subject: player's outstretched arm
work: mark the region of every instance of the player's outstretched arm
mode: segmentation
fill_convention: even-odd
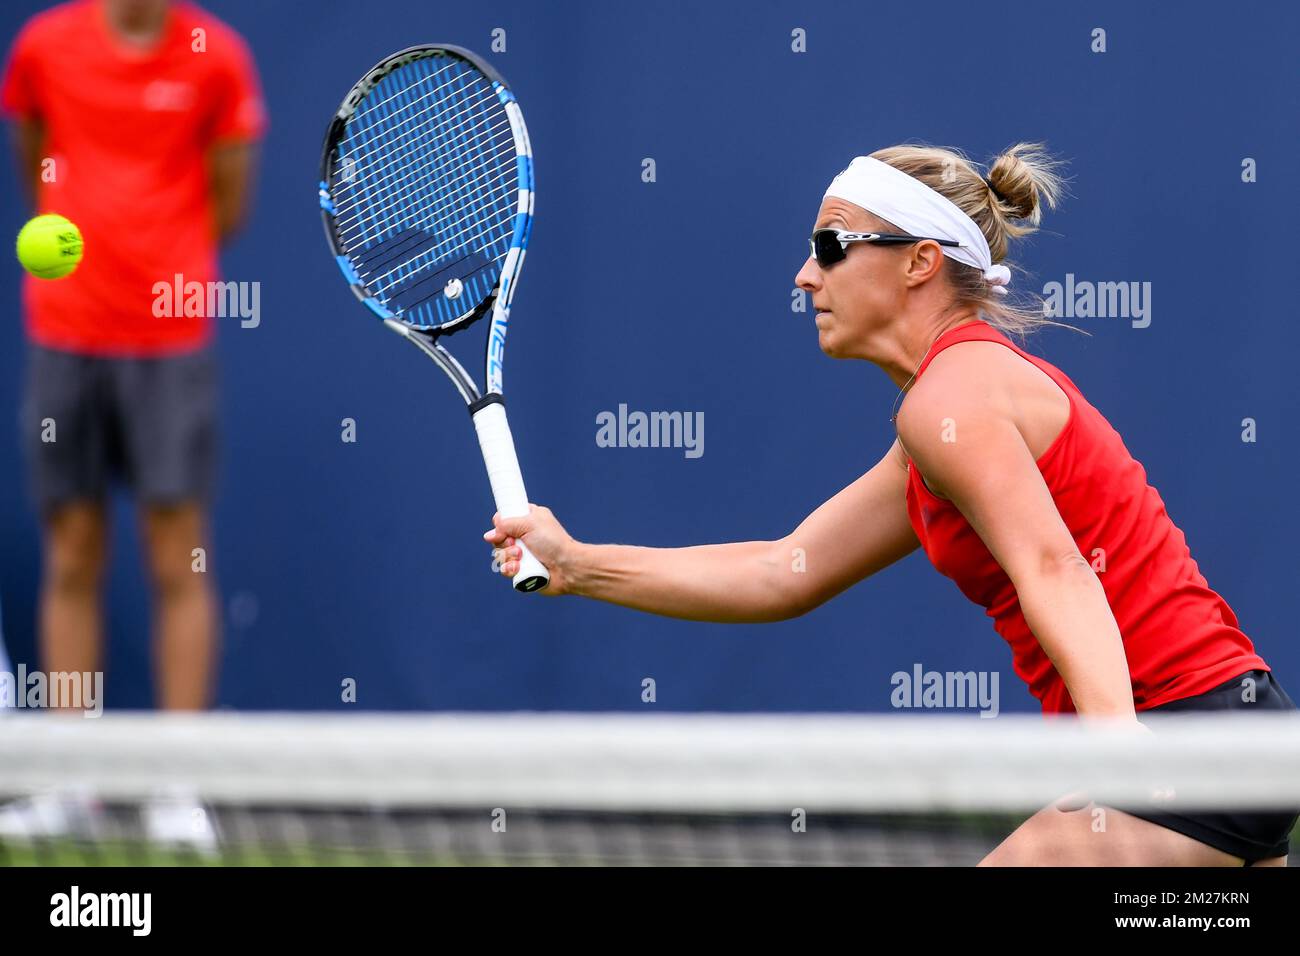
[[[730,623],[779,621],[804,614],[857,582],[896,561],[920,546],[907,519],[905,502],[906,468],[897,443],[879,463],[812,513],[792,533],[777,541],[754,541],[672,548],[585,544],[570,537],[548,508],[532,505],[527,517],[504,519],[494,515],[494,529],[484,537],[497,548],[506,548],[502,573],[512,577],[517,567],[516,537],[520,537],[551,573],[547,594],[577,594],[657,614],[685,619]]]

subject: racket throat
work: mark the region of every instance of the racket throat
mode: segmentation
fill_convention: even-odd
[[[438,343],[436,333],[414,328],[397,319],[390,318],[383,321],[385,325],[414,345],[435,362],[449,377],[467,404],[472,404],[480,399],[479,392],[470,375],[451,353]]]

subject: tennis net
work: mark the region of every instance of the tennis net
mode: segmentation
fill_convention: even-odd
[[[1264,809],[1300,805],[1300,721],[1284,715],[1146,717],[1151,735],[1069,720],[1004,715],[994,720],[958,717],[783,715],[754,716],[561,714],[305,715],[216,713],[200,715],[108,714],[98,720],[44,713],[0,718],[0,865],[262,864],[567,865],[972,865],[1031,814],[1066,793],[1083,793],[1099,803],[1179,809]]]

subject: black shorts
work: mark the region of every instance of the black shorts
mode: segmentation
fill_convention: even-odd
[[[1289,835],[1300,817],[1300,807],[1246,812],[1156,812],[1123,807],[1124,812],[1158,824],[1243,859],[1248,866],[1255,862],[1289,854]],[[1268,671],[1256,670],[1243,673],[1204,693],[1140,711],[1137,718],[1151,713],[1222,711],[1294,711],[1297,707]],[[1243,701],[1243,682],[1253,680],[1254,701]],[[1153,732],[1158,733],[1158,722],[1153,722]]]
[[[32,346],[29,351],[22,428],[29,464],[33,495],[43,514],[60,505],[79,500],[103,500],[115,479],[125,483],[142,503],[163,505],[208,500],[213,486],[217,437],[217,382],[215,357],[209,349],[154,358],[122,358],[85,355]]]

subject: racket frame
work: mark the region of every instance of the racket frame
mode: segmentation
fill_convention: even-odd
[[[530,509],[505,411],[503,392],[504,350],[511,306],[531,232],[534,203],[533,161],[530,141],[519,104],[502,76],[478,55],[462,47],[444,44],[428,44],[409,47],[386,57],[369,70],[346,95],[326,131],[320,166],[319,199],[323,224],[330,250],[354,295],[392,330],[420,349],[444,371],[463,398],[473,419],[499,513],[504,517],[526,516]],[[493,291],[472,310],[439,326],[416,326],[388,308],[363,281],[339,240],[336,223],[337,212],[330,189],[331,163],[350,118],[372,90],[393,71],[412,62],[441,54],[457,57],[487,77],[509,120],[516,154],[517,198],[511,241]],[[467,328],[491,310],[491,319],[484,351],[484,392],[480,392],[474,380],[456,358],[440,343],[439,338]],[[522,553],[520,568],[513,580],[515,589],[526,592],[545,588],[550,574],[519,539],[515,540]]]

